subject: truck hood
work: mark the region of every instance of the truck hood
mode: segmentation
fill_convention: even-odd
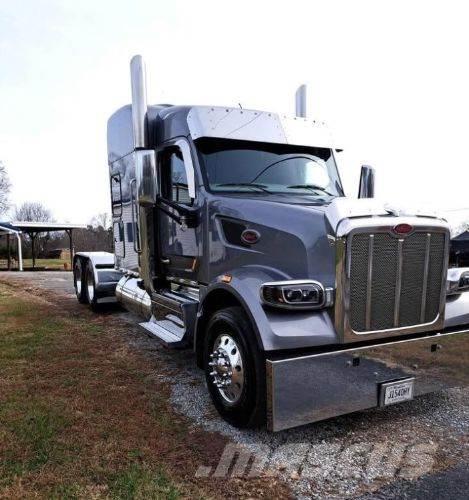
[[[415,216],[420,217],[439,218],[435,211],[423,210],[409,206],[400,206],[374,199],[356,199],[342,197],[344,198],[335,198],[325,209],[325,214],[335,234],[341,220],[348,218],[368,217],[379,216],[387,216],[391,215],[398,216]]]
[[[213,199],[210,204],[210,217],[215,223],[214,229],[211,233],[209,280],[235,268],[250,266],[268,268],[277,274],[276,279],[317,279],[327,286],[335,286],[335,237],[341,220],[353,218],[411,215],[430,216],[416,211],[397,209],[375,200],[338,198],[327,204],[308,203],[305,198],[291,199],[283,196],[229,196]],[[227,233],[226,220],[239,225],[239,235],[245,227],[258,231],[260,238],[257,243],[247,247],[241,243],[238,236]]]

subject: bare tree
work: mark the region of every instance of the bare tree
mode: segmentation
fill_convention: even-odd
[[[19,221],[36,222],[54,222],[51,211],[39,202],[24,202],[19,208],[17,207],[15,211],[15,220]]]
[[[0,214],[6,212],[9,207],[9,202],[8,197],[10,190],[11,184],[10,184],[5,165],[0,160]]]
[[[466,232],[467,231],[469,231],[469,222],[461,222],[461,223],[454,227],[452,227],[451,235],[454,237],[458,236]]]
[[[42,204],[38,202],[24,202],[21,206],[16,208],[14,216],[16,221],[33,222],[54,222],[54,219],[50,210],[48,209]],[[51,238],[56,234],[48,232],[46,233],[39,233],[35,239],[37,243],[37,249],[40,254],[44,254],[47,244]],[[31,241],[26,249],[28,253],[32,245]],[[34,232],[32,236],[34,237]]]
[[[113,252],[113,234],[110,214],[105,213],[101,213],[92,218],[86,229],[74,229],[74,243],[75,251],[102,251]],[[50,241],[48,246],[50,249],[57,248],[66,248],[68,244],[68,238],[65,234],[60,234]]]
[[[99,214],[92,218],[91,222],[91,226],[94,228],[101,228],[105,230],[108,230],[111,226],[111,218],[109,213],[105,212]]]

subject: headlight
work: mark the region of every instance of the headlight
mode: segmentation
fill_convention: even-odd
[[[333,288],[325,288],[320,282],[309,280],[294,280],[292,281],[273,282],[262,284],[260,291],[261,299],[264,304],[276,307],[292,309],[318,309],[331,306],[333,303]]]

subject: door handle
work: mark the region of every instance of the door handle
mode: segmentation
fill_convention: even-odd
[[[170,259],[168,258],[161,258],[161,263],[167,265],[171,263]]]

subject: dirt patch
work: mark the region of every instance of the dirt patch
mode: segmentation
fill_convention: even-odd
[[[29,293],[0,283],[0,315],[2,319],[0,337],[0,497],[114,498],[241,497],[290,497],[290,492],[283,482],[271,478],[241,479],[228,482],[224,479],[195,477],[199,465],[216,466],[228,440],[219,434],[192,427],[185,417],[175,412],[170,402],[170,388],[155,373],[154,362],[141,354],[129,344],[126,338],[128,326],[108,315],[92,315],[87,309],[74,306],[56,296],[54,302],[38,288],[30,287]],[[157,373],[164,373],[165,367],[161,365]]]

